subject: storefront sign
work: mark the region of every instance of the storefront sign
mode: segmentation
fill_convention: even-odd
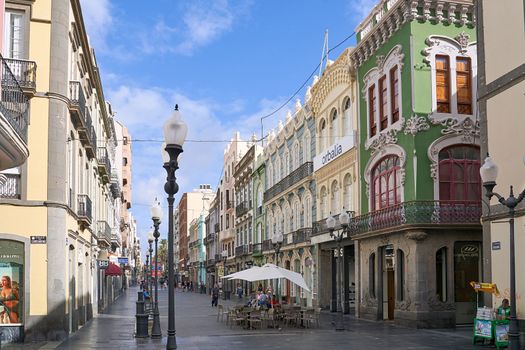
[[[336,159],[347,151],[355,146],[354,135],[341,138],[337,138],[335,143],[327,148],[327,149],[320,154],[313,158],[313,162],[314,172]]]
[[[0,326],[5,325],[13,326],[14,325],[22,325],[24,322],[24,269],[24,243],[8,240],[0,240],[0,297],[3,301],[0,304]]]
[[[109,261],[107,260],[97,260],[97,264],[99,268],[104,270],[108,268],[109,266]]]
[[[47,238],[46,236],[30,236],[30,240],[31,244],[46,244]]]
[[[118,257],[118,264],[123,264],[127,265],[129,263],[129,259],[126,257]]]

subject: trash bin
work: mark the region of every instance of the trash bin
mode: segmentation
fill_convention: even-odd
[[[148,325],[148,321],[149,315],[145,314],[137,314],[136,317],[136,330],[135,337],[138,338],[145,338],[149,337]]]

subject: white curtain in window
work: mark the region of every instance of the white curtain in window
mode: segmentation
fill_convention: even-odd
[[[339,187],[337,181],[332,182],[331,191],[331,211],[332,215],[336,215],[340,212],[339,205]]]
[[[350,174],[346,174],[345,178],[344,179],[344,206],[345,210],[349,211],[353,211],[353,202],[352,183]]]

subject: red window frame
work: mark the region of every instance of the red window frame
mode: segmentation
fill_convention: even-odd
[[[400,161],[398,156],[390,155],[383,158],[376,164],[372,170],[371,192],[372,204],[372,210],[378,210],[401,203],[401,194]]]
[[[451,146],[443,149],[439,152],[439,198],[444,201],[481,202],[481,180],[479,172],[481,165],[479,147],[471,145],[460,145]]]
[[[369,123],[370,137],[371,137],[375,136],[377,132],[376,111],[376,102],[375,89],[375,85],[373,85],[368,89],[369,109]]]

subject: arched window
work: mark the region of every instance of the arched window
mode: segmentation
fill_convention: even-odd
[[[404,299],[405,272],[405,255],[403,251],[401,249],[397,249],[396,264],[396,273],[397,277],[396,288],[396,297],[398,301],[403,301]]]
[[[274,186],[280,179],[280,176],[281,172],[280,167],[281,163],[280,158],[277,154],[275,161],[274,173],[273,182]]]
[[[269,162],[267,173],[266,179],[267,177],[266,184],[266,189],[269,189],[273,184],[273,172],[272,167],[273,169],[271,162]]]
[[[330,209],[333,215],[335,215],[339,213],[340,212],[339,207],[339,187],[337,181],[333,181],[331,187],[331,202]]]
[[[353,193],[351,176],[350,174],[346,174],[344,178],[343,187],[344,185],[343,191],[344,199],[343,204],[344,208],[349,211],[353,211]]]
[[[293,157],[292,155],[293,161],[293,166],[292,170],[294,170],[298,168],[300,163],[300,149],[299,144],[297,141],[294,143],[293,150]]]
[[[399,172],[400,168],[400,162],[399,157],[392,155],[382,158],[372,171],[372,206],[373,210],[377,210],[400,203],[401,201],[401,180]]]
[[[323,119],[320,124],[320,129],[319,127],[320,133],[319,132],[320,138],[320,150],[321,152],[325,150],[327,147],[327,142],[329,141],[327,138],[327,134],[326,121]]]
[[[302,227],[301,222],[301,209],[300,202],[297,198],[294,202],[293,207],[293,229],[294,231],[297,230]]]
[[[351,112],[350,98],[348,97],[344,99],[343,106],[343,126],[344,130],[343,135],[346,136],[351,135],[353,132],[353,122]]]
[[[338,123],[339,123],[337,109],[333,109],[331,113],[330,122],[330,131],[331,135],[330,142],[331,145],[335,143],[336,142],[336,138],[340,136],[339,134],[339,130]]]
[[[303,152],[304,150],[303,162],[309,162],[311,159],[311,139],[309,131],[305,132],[304,141]]]
[[[442,246],[436,253],[436,294],[439,301],[443,302],[447,301],[447,248]]]
[[[320,194],[320,214],[321,218],[323,218],[327,217],[327,191],[326,187],[323,186],[321,189]]]
[[[258,184],[257,191],[257,205],[258,209],[261,208],[260,210],[260,214],[262,214],[262,208],[264,196],[261,184]]]
[[[303,227],[312,227],[312,200],[310,195],[306,195],[304,198],[303,203]]]
[[[280,173],[279,180],[283,179],[286,175],[286,163],[287,165],[286,159],[287,155],[284,155],[281,159],[280,169]]]
[[[283,174],[283,178],[287,176],[290,172],[290,161],[289,152],[287,148],[284,153],[284,159]]]
[[[480,166],[480,152],[478,146],[464,145],[456,145],[442,149],[439,154],[439,196],[440,200],[460,201],[481,201],[481,181],[479,172]]]

